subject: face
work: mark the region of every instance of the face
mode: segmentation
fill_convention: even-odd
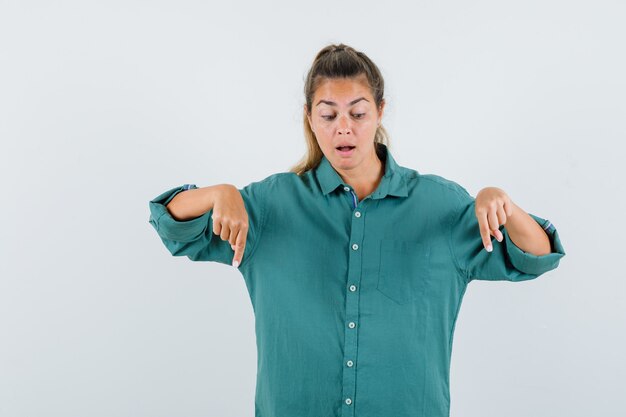
[[[363,75],[355,78],[326,79],[319,86],[315,92],[312,102],[312,108],[308,120],[323,153],[333,166],[339,169],[351,170],[357,168],[364,169],[377,158],[374,146],[375,133],[383,115],[384,100],[378,110],[366,79]],[[349,150],[337,149],[341,146],[351,146]]]

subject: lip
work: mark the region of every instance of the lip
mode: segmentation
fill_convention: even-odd
[[[348,157],[352,155],[356,148],[353,148],[347,151],[342,151],[336,148],[335,147],[336,152],[341,156],[344,157]]]

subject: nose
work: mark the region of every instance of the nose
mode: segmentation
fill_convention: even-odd
[[[346,135],[351,133],[351,129],[350,125],[349,120],[347,117],[343,116],[339,118],[339,120],[338,133]]]

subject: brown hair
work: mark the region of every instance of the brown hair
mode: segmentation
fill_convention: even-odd
[[[357,51],[351,47],[341,43],[328,45],[318,52],[306,77],[304,90],[306,105],[310,115],[314,93],[323,80],[330,78],[353,78],[365,74],[377,108],[380,109],[384,96],[384,80],[379,69],[364,53]],[[304,128],[304,134],[307,147],[307,152],[296,165],[290,168],[290,172],[300,175],[317,166],[323,157],[323,153],[317,142],[315,135],[309,123],[306,110],[303,110]],[[382,143],[389,147],[389,135],[381,123],[376,130],[374,143]],[[375,145],[380,158],[379,147]]]

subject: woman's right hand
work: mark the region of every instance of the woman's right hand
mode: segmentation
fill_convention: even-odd
[[[248,223],[248,216],[243,199],[239,191],[234,185],[228,184],[221,184],[218,186],[219,192],[215,193],[212,218],[213,226],[213,233],[220,236],[221,240],[228,240],[232,248],[235,252],[232,265],[238,267],[241,261],[245,248],[249,224]]]

